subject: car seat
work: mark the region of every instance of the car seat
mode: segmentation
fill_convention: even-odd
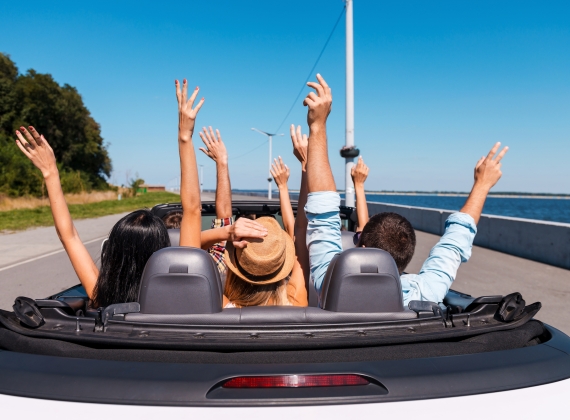
[[[371,313],[404,311],[403,305],[401,284],[397,267],[391,255],[385,251],[373,248],[354,248],[343,252],[334,257],[330,264],[324,279],[321,294],[321,307],[327,311],[340,312],[348,312]]]
[[[178,247],[180,243],[180,229],[167,229],[171,244],[171,247]]]
[[[341,239],[342,243],[341,243],[343,251],[355,248],[354,239],[355,232],[349,231],[341,231]],[[316,291],[312,277],[311,277],[309,281],[308,306],[313,307],[318,307],[318,295]]]
[[[218,270],[213,260],[207,252],[200,249],[188,247],[168,247],[155,252],[149,259],[142,274],[141,285],[139,293],[140,312],[150,314],[207,314],[221,312],[222,308],[222,288]]]

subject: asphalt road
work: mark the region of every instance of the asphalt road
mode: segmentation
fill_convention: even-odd
[[[536,317],[570,335],[570,271],[531,261],[479,247],[474,247],[470,261],[461,266],[457,278],[452,287],[456,290],[476,296],[504,294],[520,291],[527,303],[542,301],[543,307]],[[35,229],[10,235],[0,235],[0,309],[10,309],[15,297],[23,295],[34,298],[42,298],[75,285],[78,281],[71,265],[52,228]],[[109,232],[110,228],[122,215],[116,215],[103,218],[80,221],[78,229],[91,255],[98,261],[102,239]],[[431,248],[438,240],[438,236],[417,231],[417,248],[413,259],[406,271],[413,273],[419,271]],[[34,236],[42,245],[37,247],[33,241]],[[47,239],[51,233],[52,241]]]

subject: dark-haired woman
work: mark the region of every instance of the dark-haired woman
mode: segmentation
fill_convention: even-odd
[[[54,153],[44,136],[39,134],[31,125],[29,130],[23,127],[16,131],[18,147],[42,173],[47,189],[56,231],[67,253],[75,271],[94,307],[105,306],[116,303],[135,301],[138,297],[141,275],[147,260],[156,251],[170,245],[169,236],[162,220],[154,215],[148,210],[138,210],[127,215],[117,222],[112,229],[108,240],[104,245],[101,260],[101,270],[99,270],[80,238],[71,218],[62,190]]]

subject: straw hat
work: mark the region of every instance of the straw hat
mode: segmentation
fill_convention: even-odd
[[[262,217],[255,220],[268,229],[268,233],[265,238],[249,242],[247,247],[242,249],[234,247],[231,241],[227,242],[224,257],[227,267],[241,279],[252,284],[262,285],[274,283],[284,279],[291,274],[295,258],[295,250],[293,241],[289,235],[283,230],[275,219],[271,217]]]

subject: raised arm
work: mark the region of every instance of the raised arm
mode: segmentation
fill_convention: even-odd
[[[290,170],[283,162],[281,156],[279,156],[279,160],[275,159],[270,172],[276,183],[279,189],[281,214],[285,231],[289,234],[292,239],[295,239],[294,224],[295,222],[290,200],[287,182],[290,175]]]
[[[481,157],[476,165],[474,173],[474,185],[463,207],[460,211],[471,216],[477,225],[479,220],[488,194],[490,190],[498,181],[502,175],[501,168],[501,160],[510,148],[504,147],[496,157],[495,156],[500,147],[501,143],[497,142],[490,151],[486,157]]]
[[[308,188],[309,193],[324,191],[332,191],[336,192],[336,187],[330,164],[328,157],[328,152],[326,128],[326,122],[332,106],[332,97],[331,90],[323,78],[317,73],[318,83],[310,82],[306,84],[317,91],[315,92],[310,92],[302,103],[309,108],[307,116],[307,121],[309,128],[309,136],[307,164]]]
[[[351,168],[351,174],[355,189],[356,201],[356,206],[358,221],[358,226],[356,231],[360,233],[368,222],[369,216],[364,186],[366,180],[370,169],[364,163],[362,157],[359,157],[357,164]]]
[[[181,90],[178,80],[175,81],[176,87],[176,94],[178,102],[179,118],[178,139],[181,169],[181,188],[180,192],[183,211],[183,216],[181,224],[180,241],[180,246],[201,247],[201,202],[198,172],[194,147],[192,139],[197,114],[204,102],[204,98],[201,99],[194,109],[192,108],[199,91],[197,86],[188,101],[187,98],[187,82],[184,78]]]
[[[301,126],[296,127],[291,124],[290,131],[293,147],[293,152],[295,156],[301,164],[302,173],[300,191],[294,229],[295,229],[295,247],[297,259],[302,269],[305,282],[305,286],[308,292],[309,290],[310,271],[309,256],[307,246],[306,237],[308,220],[305,211],[305,207],[307,200],[308,189],[306,171],[307,157],[308,139],[307,135],[301,133]]]
[[[477,231],[476,223],[478,223],[488,191],[497,183],[501,176],[500,161],[507,151],[506,147],[494,158],[501,144],[497,142],[486,157],[482,157],[477,163],[475,170],[475,180],[473,188],[466,202],[461,211],[450,215],[446,221],[444,234],[438,242],[432,249],[428,258],[424,263],[418,275],[411,275],[411,282],[406,275],[401,277],[405,305],[412,300],[424,300],[436,302],[441,302],[447,293],[456,277],[460,264],[468,261],[471,255],[473,242]]]
[[[42,173],[47,188],[51,210],[57,234],[65,249],[76,273],[81,283],[84,287],[90,299],[93,297],[93,290],[97,281],[99,271],[92,258],[83,244],[73,223],[62,190],[54,152],[45,138],[36,131],[34,127],[30,126],[28,131],[25,127],[21,127],[16,133],[17,137],[16,143],[24,155],[29,158],[32,162]]]
[[[207,249],[216,243],[231,240],[237,248],[243,248],[247,243],[247,239],[267,237],[267,229],[262,225],[255,221],[241,217],[234,224],[218,228],[203,231],[201,236],[202,240],[202,248]]]
[[[218,129],[215,130],[215,135],[211,125],[208,131],[205,126],[199,134],[206,148],[201,147],[200,150],[213,160],[216,164],[216,174],[217,178],[216,189],[216,218],[223,219],[232,217],[232,200],[228,161],[228,154]]]
[[[332,100],[331,90],[321,76],[317,74],[318,83],[308,83],[317,93],[312,92],[305,98],[304,103],[309,108],[307,118],[309,129],[309,135],[307,165],[307,176],[308,196],[305,208],[308,220],[307,237],[307,246],[309,251],[310,269],[316,291],[319,293],[328,267],[334,256],[342,251],[341,238],[341,222],[339,213],[340,197],[336,191],[336,187],[328,158],[326,127],[326,121],[331,110]]]

